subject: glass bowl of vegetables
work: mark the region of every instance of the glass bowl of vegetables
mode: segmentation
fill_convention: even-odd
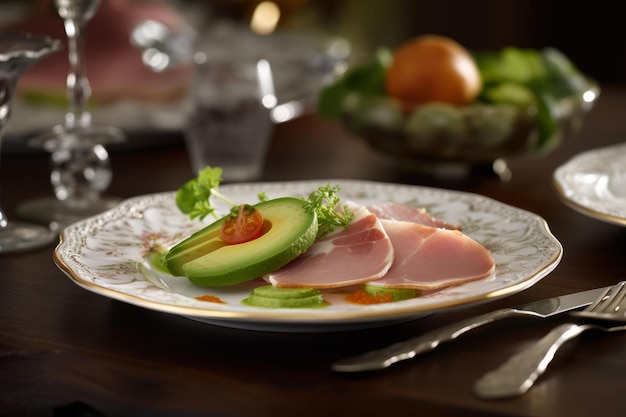
[[[399,62],[399,53],[380,48],[374,60],[349,69],[334,83],[321,91],[318,103],[318,112],[322,117],[339,121],[349,131],[361,138],[373,148],[396,159],[401,168],[413,171],[453,164],[465,166],[492,165],[497,174],[507,171],[505,160],[513,156],[531,152],[547,154],[582,127],[586,115],[592,108],[600,93],[599,84],[581,73],[563,52],[551,47],[539,50],[508,47],[498,51],[467,52],[448,38],[440,37],[434,41],[453,42],[452,47],[444,61],[427,66],[425,71],[411,63],[427,61],[428,56],[403,58],[410,63],[398,69],[392,65]],[[467,74],[449,73],[450,68],[472,68]],[[412,82],[425,87],[412,89]]]

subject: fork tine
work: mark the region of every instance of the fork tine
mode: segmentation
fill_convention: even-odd
[[[584,312],[594,312],[599,307],[601,303],[604,303],[607,299],[607,295],[612,291],[612,287],[608,287],[597,299],[593,301],[594,302],[584,309]]]
[[[573,316],[588,319],[599,320],[626,321],[626,281],[622,281],[610,287],[590,305],[585,310],[569,313]]]
[[[624,291],[622,291],[622,299],[618,307],[619,311],[623,312],[621,313],[625,315],[626,315],[626,281],[623,286],[622,284],[622,289],[624,289]]]
[[[623,312],[626,307],[626,299],[625,301],[626,293],[626,282],[621,282],[618,285],[618,289],[606,300],[607,306],[603,311],[613,313]]]

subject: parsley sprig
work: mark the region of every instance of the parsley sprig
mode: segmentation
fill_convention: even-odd
[[[340,199],[338,195],[340,187],[336,185],[332,187],[329,182],[326,186],[321,186],[310,194],[305,205],[305,209],[309,211],[315,211],[318,222],[318,228],[317,239],[333,231],[337,227],[342,227],[347,228],[354,216],[354,214],[347,205],[341,205]]]
[[[207,167],[199,172],[197,178],[190,180],[178,189],[176,196],[176,201],[177,205],[182,212],[189,215],[192,220],[196,218],[203,220],[206,216],[210,215],[216,219],[219,219],[215,212],[216,208],[210,198],[215,197],[223,201],[232,206],[238,205],[219,192],[219,186],[222,181],[222,169],[218,167],[215,168]]]

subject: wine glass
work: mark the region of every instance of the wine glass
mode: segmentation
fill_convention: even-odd
[[[0,35],[0,134],[9,120],[15,88],[20,77],[30,66],[42,58],[61,49],[62,42],[45,37],[37,37],[25,34],[13,34],[9,35]],[[0,207],[0,253],[4,253],[36,248],[50,243],[56,236],[48,227],[17,221],[9,221]]]
[[[125,136],[119,129],[109,126],[93,126],[88,104],[91,89],[86,73],[84,46],[85,42],[85,26],[94,16],[100,4],[100,0],[54,0],[54,5],[63,21],[68,43],[69,72],[67,78],[67,94],[69,101],[69,108],[63,125],[56,126],[48,133],[32,141],[51,153],[51,180],[55,197],[37,199],[23,204],[17,210],[22,217],[49,225],[53,228],[58,229],[83,218],[99,213],[117,205],[120,199],[102,196],[101,193],[108,188],[112,177],[108,153],[104,145],[125,140]]]

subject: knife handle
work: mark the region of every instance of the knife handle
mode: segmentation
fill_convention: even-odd
[[[575,324],[564,324],[556,327],[544,337],[530,347],[513,356],[498,368],[487,373],[477,381],[474,387],[475,394],[484,399],[498,399],[511,397],[523,394],[531,388],[539,376],[543,374],[559,348],[566,342],[579,335],[589,327]]]
[[[521,315],[526,315],[526,312],[509,308],[505,308],[469,318],[461,321],[404,341],[393,344],[387,347],[335,362],[332,366],[333,370],[341,372],[358,372],[384,369],[395,363],[412,358],[419,354],[433,350],[442,343],[454,339],[468,331],[503,318]]]

